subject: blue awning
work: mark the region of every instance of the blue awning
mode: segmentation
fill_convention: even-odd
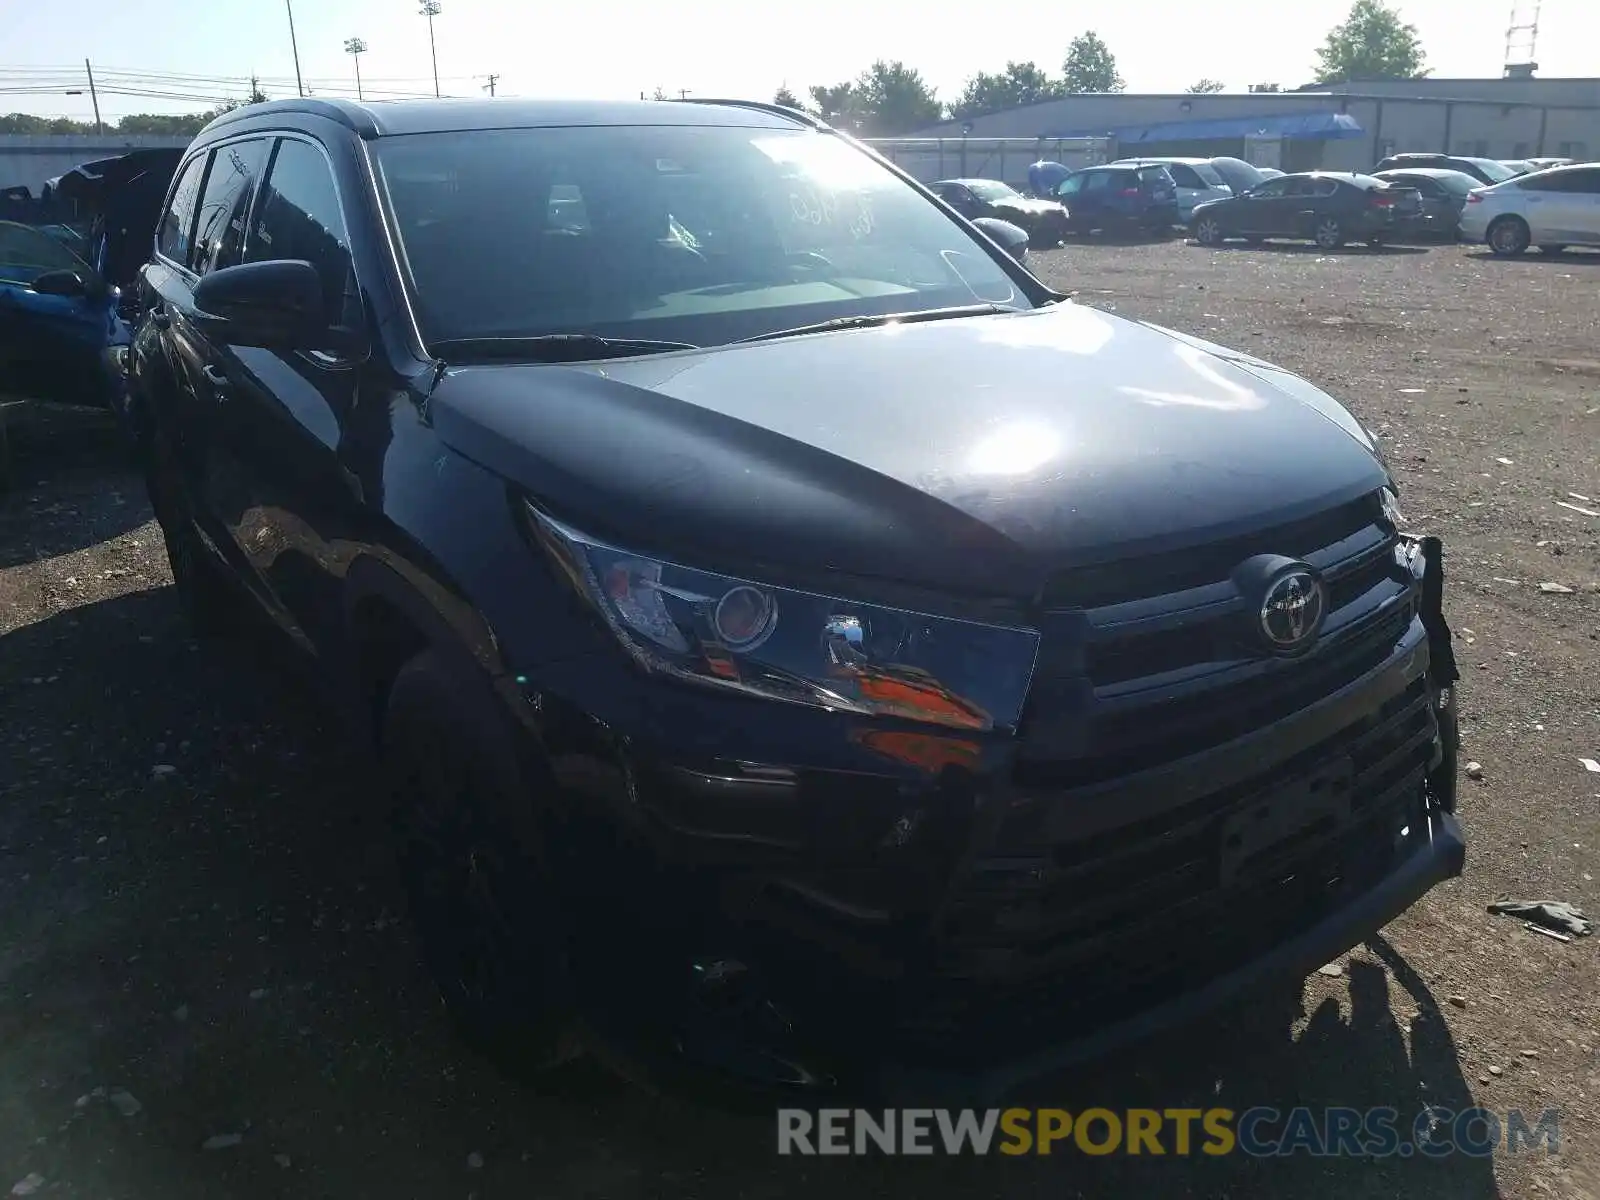
[[[1365,136],[1361,125],[1347,113],[1326,111],[1283,115],[1166,122],[1150,125],[1137,125],[1096,131],[1084,130],[1071,133],[1047,132],[1046,138],[1114,136],[1121,144],[1241,139],[1256,135],[1295,139],[1334,140],[1352,139]]]

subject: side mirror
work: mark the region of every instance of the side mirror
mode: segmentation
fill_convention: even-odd
[[[76,272],[64,269],[45,272],[34,279],[30,288],[38,294],[62,297],[87,297],[90,293],[90,285]]]
[[[273,260],[218,269],[202,277],[193,292],[199,325],[221,342],[272,349],[321,349],[331,333],[319,275],[309,262],[301,260]]]

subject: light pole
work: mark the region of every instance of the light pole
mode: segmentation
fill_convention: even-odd
[[[440,94],[439,81],[433,20],[442,10],[441,0],[423,0],[418,13],[427,17],[428,21],[435,91],[436,99]]]
[[[360,55],[368,49],[367,44],[361,39],[357,37],[345,39],[344,46],[345,51],[353,56],[355,67],[355,77],[358,95],[358,100],[364,100],[362,89],[359,62]]]
[[[293,56],[296,74],[298,96],[304,97],[305,91],[302,80],[293,20],[292,5],[292,0],[285,0]]]

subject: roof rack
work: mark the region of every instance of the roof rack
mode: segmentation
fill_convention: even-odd
[[[817,129],[832,129],[829,125],[813,114],[773,103],[749,100],[702,97],[685,97],[675,102],[709,105],[717,105],[737,107],[759,111],[792,119]]]

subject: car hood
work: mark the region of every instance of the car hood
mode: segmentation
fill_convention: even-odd
[[[1176,548],[1295,519],[1383,486],[1388,475],[1360,423],[1318,389],[1270,365],[1190,337],[1068,302],[1030,311],[823,334],[591,364],[471,366],[447,370],[429,403],[437,433],[449,446],[519,484],[570,522],[643,548],[881,578],[957,592],[1026,598],[1062,567]]]

